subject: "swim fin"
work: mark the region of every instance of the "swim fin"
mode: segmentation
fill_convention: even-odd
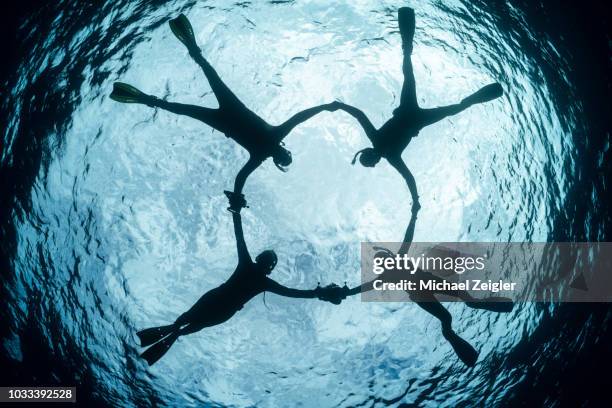
[[[470,105],[487,102],[503,96],[503,89],[499,83],[494,83],[485,86],[471,95],[463,99],[461,103],[465,105]]]
[[[177,339],[178,339],[179,335],[178,331],[176,331],[171,334],[160,341],[156,343],[150,347],[141,354],[141,357],[147,361],[150,366],[157,362],[160,358],[164,356]]]
[[[136,88],[128,84],[120,82],[115,82],[113,85],[113,90],[111,94],[110,93],[110,98],[118,102],[125,103],[146,103],[147,99],[149,96]]]
[[[469,343],[460,337],[452,330],[443,331],[443,335],[451,345],[459,358],[465,365],[470,367],[474,366],[477,360],[479,354],[477,350],[472,347]]]
[[[413,9],[408,7],[401,7],[398,11],[398,23],[401,36],[402,40],[403,48],[408,47],[412,48],[413,39],[415,31],[415,14]]]
[[[148,346],[160,340],[179,328],[175,325],[168,325],[166,326],[154,327],[142,330],[136,333],[139,338],[141,347],[145,347]]]
[[[467,306],[478,309],[482,309],[494,312],[503,313],[507,313],[512,311],[514,304],[511,299],[503,297],[489,297],[477,302],[466,302]]]
[[[197,45],[194,34],[193,29],[188,19],[184,14],[180,14],[178,17],[169,21],[169,25],[171,30],[178,39],[190,50],[197,49]]]

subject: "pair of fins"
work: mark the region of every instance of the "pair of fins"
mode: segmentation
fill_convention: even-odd
[[[443,335],[450,344],[459,358],[466,366],[471,367],[475,365],[479,354],[477,350],[466,341],[460,337],[453,331],[443,332]],[[512,311],[514,305],[511,299],[502,297],[490,297],[477,302],[466,302],[466,305],[472,308],[481,309],[501,313],[507,313]]]
[[[140,345],[143,347],[151,346],[141,354],[141,357],[145,359],[149,365],[152,365],[164,356],[178,338],[179,336],[179,329],[177,325],[169,325],[145,329],[136,333],[140,340]]]
[[[174,35],[190,50],[194,50],[198,49],[192,26],[187,18],[184,14],[180,14],[178,17],[169,21],[169,25]],[[150,97],[136,88],[128,84],[120,82],[115,82],[113,86],[113,90],[110,96],[111,99],[122,103],[145,103]]]
[[[443,335],[450,344],[458,357],[466,366],[471,367],[475,365],[479,355],[478,351],[465,340],[458,336],[454,331],[450,330],[451,331],[443,331]]]

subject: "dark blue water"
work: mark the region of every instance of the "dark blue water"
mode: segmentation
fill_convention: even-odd
[[[78,385],[81,401],[103,405],[140,406],[153,403],[165,406],[209,404],[223,406],[372,406],[410,404],[421,406],[505,406],[523,401],[548,406],[594,398],[606,379],[590,379],[596,363],[608,358],[609,306],[522,304],[510,315],[495,315],[450,304],[457,331],[480,351],[479,363],[471,370],[462,366],[440,334],[438,323],[413,304],[366,304],[353,297],[339,306],[277,297],[256,298],[227,323],[181,339],[161,362],[149,369],[139,358],[134,330],[172,321],[204,293],[227,279],[235,263],[234,239],[223,193],[248,156],[230,140],[197,122],[141,106],[121,105],[107,99],[114,81],[120,80],[170,100],[216,106],[207,82],[167,27],[167,20],[182,11],[191,19],[204,54],[234,91],[252,109],[276,125],[298,110],[338,98],[362,108],[379,127],[397,105],[401,86],[401,48],[396,19],[398,1],[329,2],[167,2],[109,1],[98,6],[76,1],[60,1],[35,10],[20,22],[13,61],[2,90],[2,354],[8,383]],[[414,236],[416,241],[605,241],[611,213],[604,199],[609,177],[609,131],[606,120],[607,58],[592,41],[600,32],[575,10],[519,3],[451,1],[415,3],[417,25],[413,58],[419,103],[426,107],[455,103],[488,82],[499,81],[507,92],[501,100],[475,107],[424,130],[403,155],[417,179],[423,206]],[[339,112],[324,114],[300,126],[286,141],[295,158],[289,174],[282,174],[268,162],[249,179],[246,192],[252,207],[245,212],[245,231],[252,253],[272,246],[280,256],[274,278],[289,287],[312,288],[319,282],[359,283],[359,241],[400,241],[409,218],[410,197],[400,177],[385,164],[373,170],[350,166],[351,156],[366,143],[362,131],[351,118]]]

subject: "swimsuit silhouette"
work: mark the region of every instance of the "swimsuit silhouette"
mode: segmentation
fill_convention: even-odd
[[[490,297],[482,299],[475,299],[466,291],[406,291],[409,295],[410,299],[423,309],[441,321],[442,329],[442,334],[449,342],[462,362],[468,366],[473,366],[477,359],[478,353],[471,345],[456,334],[452,328],[452,316],[444,306],[436,299],[435,294],[440,294],[461,299],[468,307],[498,312],[510,312],[514,306],[510,299],[499,297]],[[408,278],[416,281],[441,280],[440,278],[419,268],[412,276],[404,271],[400,271],[392,269],[387,270],[378,278],[384,281],[393,282]],[[413,210],[409,224],[405,233],[403,244],[398,252],[400,256],[408,253],[413,239],[417,215]],[[373,284],[375,279],[354,288],[342,290],[340,298],[366,292],[374,289]],[[396,257],[390,250],[380,249],[374,257]]]
[[[151,365],[160,359],[180,336],[190,334],[201,330],[205,328],[223,323],[228,320],[255,296],[265,291],[292,298],[317,298],[337,304],[340,303],[340,287],[333,284],[326,287],[318,287],[313,290],[304,290],[289,288],[282,285],[268,277],[277,263],[277,254],[272,250],[265,250],[256,257],[253,263],[244,238],[240,212],[236,211],[232,213],[238,256],[238,265],[229,279],[218,287],[207,292],[186,312],[179,316],[173,324],[145,329],[137,333],[142,346],[153,345],[140,355]],[[243,206],[243,196],[227,193],[230,200],[230,206],[236,208]]]
[[[292,161],[291,152],[283,147],[283,140],[296,126],[323,111],[332,111],[338,108],[338,102],[313,107],[297,113],[280,125],[276,126],[271,125],[244,105],[222,80],[214,69],[202,55],[194,37],[192,28],[187,18],[182,14],[175,19],[169,21],[169,25],[174,34],[187,48],[191,56],[202,69],[219,104],[219,108],[215,109],[193,105],[169,102],[144,93],[127,84],[116,82],[111,97],[115,101],[126,103],[138,103],[160,108],[178,114],[188,116],[203,122],[233,139],[250,153],[250,158],[239,172],[235,180],[234,192],[241,193],[247,178],[264,160],[271,157],[278,168],[285,171]]]
[[[413,202],[413,211],[418,211],[420,207],[419,198],[414,177],[402,159],[401,154],[413,137],[417,136],[420,130],[449,116],[454,115],[477,103],[482,103],[500,97],[503,93],[501,86],[497,83],[490,84],[464,99],[458,104],[430,109],[419,108],[417,101],[414,75],[411,60],[415,22],[414,10],[404,7],[398,10],[398,19],[402,42],[403,54],[403,72],[404,78],[399,107],[395,109],[391,118],[377,130],[364,113],[364,112],[350,105],[339,103],[339,108],[351,115],[359,122],[373,147],[363,149],[356,153],[352,163],[354,164],[358,156],[361,164],[367,167],[373,167],[379,162],[381,158],[385,158],[404,178],[410,191]]]

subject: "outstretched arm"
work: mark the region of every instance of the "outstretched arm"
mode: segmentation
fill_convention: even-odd
[[[408,226],[406,230],[402,245],[398,252],[399,255],[403,255],[408,253],[414,237],[414,233],[417,216],[417,212],[412,212],[411,218]]]
[[[241,168],[236,177],[234,185],[234,194],[241,194],[247,178],[261,163],[261,161],[250,157],[246,164]]]
[[[248,251],[244,236],[241,219],[241,215],[236,212],[232,212],[232,217],[233,221],[236,240],[237,248],[239,263],[252,260]]]
[[[334,108],[332,104],[325,104],[306,109],[293,115],[293,116],[283,123],[277,127],[279,141],[281,140],[289,134],[293,128],[305,121],[318,114],[324,111],[330,111]]]
[[[282,296],[296,298],[313,298],[317,297],[317,289],[311,290],[303,290],[291,288],[286,287],[271,279],[268,279],[266,290]]]
[[[350,289],[346,292],[346,296],[352,296],[363,292],[367,292],[371,290],[373,290],[373,284],[374,280],[372,280],[361,285]]]
[[[377,278],[350,289],[346,290],[345,296],[352,296],[357,294],[374,290],[374,282],[382,280],[383,281],[388,281],[392,282],[397,279],[392,275],[390,277],[389,273],[393,273],[393,271],[386,271],[381,275]]]
[[[405,180],[407,184],[411,194],[413,202],[413,212],[419,211],[420,207],[419,198],[417,190],[416,182],[412,174],[405,164],[401,157],[388,157],[387,159],[390,164],[400,173]]]
[[[363,111],[359,110],[359,109],[341,102],[338,102],[339,109],[343,110],[355,118],[359,122],[367,136],[371,140],[373,140],[376,129],[370,121]]]

